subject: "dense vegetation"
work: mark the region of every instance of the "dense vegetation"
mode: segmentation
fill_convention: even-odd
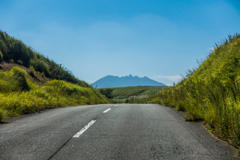
[[[113,100],[112,102],[116,103],[120,102],[131,103],[143,103],[145,99],[155,95],[161,91],[163,89],[167,87],[165,86],[135,86],[131,87],[127,87],[109,88],[104,88],[98,89],[100,93]]]
[[[63,68],[61,64],[57,64],[52,60],[50,60],[42,55],[34,51],[29,47],[25,45],[22,41],[16,39],[10,36],[5,32],[0,31],[0,63],[3,61],[10,62],[14,62],[24,66],[28,68],[32,67],[36,71],[41,73],[45,75],[46,77],[59,80],[64,80],[85,87],[90,87],[90,85],[83,81],[81,81],[72,75],[72,73],[66,69]]]
[[[65,81],[61,80],[54,80],[50,81],[44,85],[40,86],[32,82],[26,78],[26,72],[24,69],[17,67],[13,67],[11,71],[6,71],[0,70],[0,121],[6,118],[28,113],[38,112],[44,109],[51,108],[84,104],[91,104],[108,103],[108,100],[95,89],[87,87],[82,87],[78,85],[69,83]]]
[[[6,118],[28,113],[38,112],[44,109],[85,104],[90,104],[109,103],[106,97],[100,94],[97,90],[92,88],[89,84],[74,77],[71,72],[51,60],[36,52],[19,40],[9,36],[7,33],[0,31],[0,61],[1,65],[0,72],[0,121]],[[45,81],[42,83],[35,83],[39,81],[39,77]],[[3,70],[4,66],[12,66],[10,68]],[[21,68],[13,66],[17,66],[17,64],[21,66]]]
[[[231,143],[235,142],[235,145],[239,145],[240,135],[240,64],[240,35],[236,34],[237,35],[231,36],[219,45],[216,45],[215,49],[210,53],[206,60],[202,62],[196,70],[190,71],[186,77],[179,83],[176,86],[167,88],[159,93],[158,95],[147,100],[146,102],[152,102],[175,107],[179,110],[186,111],[187,113],[186,120],[203,120],[208,123],[205,125],[209,128],[221,138],[227,138]]]
[[[106,96],[107,98],[112,99],[113,97],[112,93],[114,89],[108,88],[104,89],[99,89],[99,91],[101,94]]]

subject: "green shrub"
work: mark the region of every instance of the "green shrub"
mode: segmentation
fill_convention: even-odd
[[[4,62],[3,61],[3,55],[1,51],[0,52],[0,63]]]
[[[25,90],[30,90],[30,88],[27,82],[26,76],[26,72],[25,70],[18,67],[13,67],[12,69],[13,75],[13,79],[16,80],[17,84],[18,82],[18,86],[22,91]]]
[[[13,63],[14,63],[14,59],[10,59],[10,62]]]
[[[2,121],[4,117],[4,113],[2,109],[0,107],[0,123]]]
[[[29,68],[31,72],[35,72],[35,69],[31,64]]]
[[[50,75],[48,66],[43,60],[37,59],[33,59],[35,60],[31,60],[30,64],[34,67],[36,71],[43,72],[44,72],[45,75],[49,76]]]
[[[108,89],[100,89],[99,91],[101,94],[106,96],[107,98],[112,99],[113,98],[112,93],[114,89],[106,88]]]
[[[18,60],[17,63],[18,64],[22,66],[23,64],[21,60]]]

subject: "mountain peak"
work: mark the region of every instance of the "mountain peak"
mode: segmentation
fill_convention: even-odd
[[[93,87],[102,88],[112,88],[119,87],[136,86],[166,86],[165,84],[155,81],[145,76],[141,78],[137,76],[135,76],[133,77],[130,73],[129,76],[117,77],[119,76],[108,75],[100,79],[93,83],[92,84]]]

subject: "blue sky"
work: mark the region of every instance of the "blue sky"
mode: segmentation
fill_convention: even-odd
[[[181,76],[189,69],[198,67],[197,60],[204,59],[210,53],[209,49],[213,48],[215,42],[219,42],[230,34],[240,33],[240,0],[234,0],[144,0],[55,0],[0,0],[0,29],[7,32],[10,35],[21,40],[35,50],[71,70],[74,75],[80,79],[92,83],[106,75],[125,76],[130,74],[142,77],[146,76],[155,80],[169,85],[178,81]]]

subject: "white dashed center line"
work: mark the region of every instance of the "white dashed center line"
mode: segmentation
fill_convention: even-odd
[[[93,125],[93,122],[94,124],[96,120],[93,120],[90,122],[85,126],[77,133],[73,136],[73,138],[77,138],[81,135],[92,125]]]
[[[110,108],[104,111],[102,112],[105,113],[106,113],[112,109]]]

